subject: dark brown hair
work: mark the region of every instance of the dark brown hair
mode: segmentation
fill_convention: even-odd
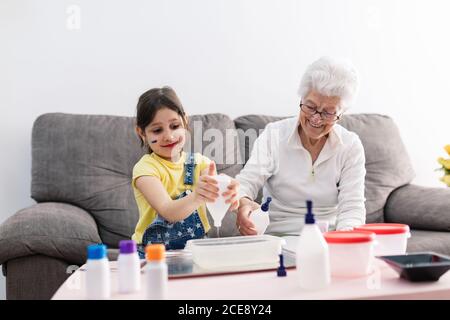
[[[157,112],[165,107],[176,112],[181,116],[184,127],[188,129],[187,117],[184,111],[184,109],[179,99],[174,90],[171,87],[165,86],[164,87],[151,89],[142,94],[139,99],[136,110],[136,124],[144,133],[146,127],[152,122]],[[144,141],[140,137],[141,143],[141,147],[145,145]],[[151,152],[150,147],[148,152]]]

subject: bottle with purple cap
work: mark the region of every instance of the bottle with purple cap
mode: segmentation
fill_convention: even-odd
[[[137,246],[135,241],[131,240],[122,240],[119,244],[118,271],[118,288],[120,293],[131,293],[136,292],[140,290],[140,262],[139,257],[137,251]]]

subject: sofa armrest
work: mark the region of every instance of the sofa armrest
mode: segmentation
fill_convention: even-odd
[[[417,229],[439,231],[450,231],[450,188],[436,188],[424,187],[408,184],[393,191],[390,195],[385,206],[385,218],[386,222],[391,222],[408,224],[412,228]]]
[[[69,263],[78,264],[84,263],[87,257],[86,246],[93,243],[99,243],[101,242],[96,223],[92,216],[84,210],[78,207],[62,203],[48,202],[34,205],[18,212],[6,220],[0,227],[0,265],[12,259],[39,254],[64,260]]]

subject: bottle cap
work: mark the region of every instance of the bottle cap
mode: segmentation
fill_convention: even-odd
[[[310,200],[308,200],[306,201],[307,205],[307,213],[305,217],[305,224],[315,224],[315,220],[314,215],[312,212],[312,201]]]
[[[269,209],[269,205],[272,200],[272,198],[271,197],[267,197],[266,202],[262,204],[261,209],[263,212],[267,212]]]
[[[284,264],[284,259],[282,254],[279,255],[280,260],[278,261],[280,261],[280,265],[277,270],[277,276],[279,277],[283,277],[287,275],[286,272],[286,270]]]
[[[146,259],[149,261],[159,261],[164,260],[165,256],[165,246],[162,244],[151,244],[146,246],[145,250],[146,254]]]
[[[133,240],[122,240],[119,242],[120,254],[127,254],[136,253],[137,251],[137,246],[135,241]]]
[[[105,245],[101,244],[96,244],[92,245],[89,245],[87,248],[87,259],[90,260],[98,260],[107,257],[107,248]]]

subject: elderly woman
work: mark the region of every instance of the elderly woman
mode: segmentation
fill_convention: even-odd
[[[308,67],[300,83],[299,94],[301,98],[299,105],[299,116],[268,124],[255,143],[249,160],[236,179],[240,182],[240,204],[238,209],[237,224],[242,235],[255,235],[256,231],[249,217],[252,211],[260,207],[254,200],[262,186],[264,197],[272,197],[273,201],[270,206],[270,224],[265,233],[281,236],[299,235],[303,226],[306,209],[306,200],[312,200],[317,220],[329,225],[330,229],[347,230],[365,223],[364,187],[365,173],[365,162],[364,149],[358,136],[336,123],[351,103],[357,91],[358,81],[356,72],[349,64],[328,58],[321,58]]]

